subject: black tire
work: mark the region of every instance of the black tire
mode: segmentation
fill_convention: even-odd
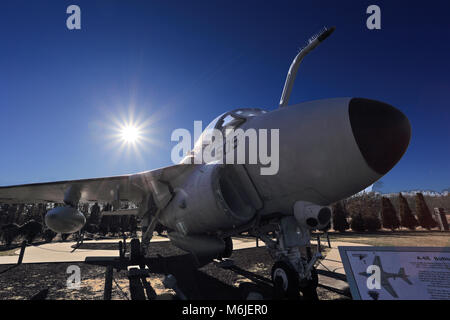
[[[222,258],[227,258],[231,257],[233,250],[233,243],[231,237],[226,237],[228,238],[224,238],[225,246],[225,248],[222,254]]]
[[[318,300],[317,290],[318,282],[318,274],[316,269],[312,267],[311,272],[311,278],[310,280],[306,280],[300,283],[300,291],[302,292],[303,300]]]
[[[300,295],[299,294],[299,279],[298,274],[287,262],[281,261],[277,261],[272,268],[271,274],[274,287],[274,293],[275,299],[299,299]]]

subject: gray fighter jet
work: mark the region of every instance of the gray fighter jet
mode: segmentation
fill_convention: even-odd
[[[0,187],[0,202],[17,203],[65,203],[48,212],[44,220],[50,229],[63,233],[78,232],[85,223],[85,218],[78,210],[79,203],[95,201],[112,203],[114,210],[118,210],[120,201],[131,201],[139,205],[135,212],[143,221],[142,245],[148,244],[157,223],[164,225],[173,244],[207,261],[232,255],[231,236],[246,232],[264,241],[275,260],[272,276],[285,292],[298,292],[299,287],[316,287],[317,281],[314,264],[319,255],[308,254],[311,230],[326,228],[330,222],[331,212],[329,205],[365,189],[386,174],[401,158],[409,145],[411,129],[408,119],[401,111],[386,103],[363,98],[332,98],[287,105],[299,66],[305,56],[331,35],[335,28],[329,28],[312,37],[294,59],[289,70],[278,108],[267,110],[256,108],[245,108],[233,110],[220,115],[206,128],[193,149],[179,164],[134,174],[110,177]],[[222,133],[230,129],[279,131],[279,142],[267,153],[279,153],[279,166],[274,174],[261,174],[268,163],[246,161],[242,164],[222,164],[215,161],[195,162],[196,156],[212,143],[207,137],[208,130],[215,129]],[[233,150],[223,148],[222,157]],[[245,144],[245,154],[249,154],[249,146]]]

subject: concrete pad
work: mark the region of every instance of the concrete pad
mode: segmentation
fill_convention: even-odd
[[[63,262],[83,262],[87,256],[107,256],[118,257],[118,250],[106,250],[78,249],[71,253],[76,242],[70,241],[68,242],[58,242],[48,243],[37,246],[32,245],[27,247],[24,254],[23,263],[40,263]],[[332,242],[332,247],[325,257],[321,262],[320,268],[334,272],[345,274],[343,268],[337,246],[353,246],[358,244],[343,242]],[[252,248],[256,247],[256,241],[249,238],[233,238],[233,246],[235,250]],[[7,256],[0,256],[0,264],[13,264],[17,263],[20,247],[15,251],[15,255]],[[85,240],[84,243],[94,243],[98,244],[107,243],[117,243],[122,239],[118,238],[117,239]],[[150,242],[169,241],[168,237],[154,236]],[[259,246],[264,247],[265,243],[259,240]]]
[[[99,256],[103,257],[107,256],[114,257],[118,257],[118,250],[106,250],[84,249],[78,249],[71,253],[76,242],[69,241],[67,242],[55,242],[43,244],[36,246],[35,245],[27,246],[22,263],[43,263],[66,262],[84,262],[86,257],[91,256]],[[233,246],[235,250],[250,248],[256,247],[256,241],[252,241],[237,239],[233,239]],[[18,248],[14,253],[14,255],[6,256],[0,256],[0,264],[17,264],[20,248]],[[82,243],[90,244],[93,243],[97,244],[108,243],[117,243],[122,239],[118,238],[116,239],[86,240]],[[150,242],[159,242],[170,241],[167,237],[154,236]],[[260,241],[259,245],[264,247],[264,243]]]
[[[233,238],[233,249],[236,250],[251,248],[257,247],[256,246],[256,240],[250,241],[247,239],[241,240],[243,239],[237,238]],[[265,247],[265,243],[261,241],[259,241],[259,247]]]
[[[22,263],[40,263],[63,262],[84,262],[87,256],[107,256],[118,257],[118,250],[102,250],[82,249],[78,249],[71,253],[76,242],[69,241],[67,242],[56,242],[48,243],[36,246],[32,245],[27,246]],[[0,256],[0,264],[17,264],[20,248],[13,253],[16,255],[6,256]],[[97,244],[108,243],[117,243],[122,239],[118,238],[116,239],[86,240],[82,243],[93,243]],[[168,241],[170,240],[164,237],[154,236],[152,242]]]
[[[321,263],[319,264],[318,269],[321,269],[341,274],[345,274],[344,268],[342,262],[338,248],[340,246],[369,246],[365,244],[360,244],[348,242],[343,242],[337,241],[335,242],[331,242],[331,247],[323,260],[320,260]],[[316,241],[312,241],[313,243]]]
[[[349,287],[345,276],[345,272],[339,252],[338,247],[341,246],[369,246],[364,244],[359,244],[347,242],[331,242],[331,246],[332,246],[326,254],[325,258],[321,260],[317,268],[319,275],[319,285],[333,289],[346,295],[350,294],[349,293]]]
[[[50,243],[37,246],[28,246],[25,251],[22,263],[37,263],[60,262],[83,262],[87,256],[95,255],[98,256],[118,256],[118,251],[114,250],[94,250],[78,249],[73,252],[70,252],[73,250],[72,246],[77,242],[63,242],[59,243]],[[0,256],[0,264],[13,264],[17,263],[18,255],[12,256]],[[19,250],[15,252],[17,254],[21,251]]]

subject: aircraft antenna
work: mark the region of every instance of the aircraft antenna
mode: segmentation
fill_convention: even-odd
[[[291,93],[296,76],[299,66],[304,57],[311,51],[315,48],[332,33],[335,29],[335,27],[328,28],[324,27],[320,32],[312,36],[308,41],[305,47],[303,47],[294,59],[289,69],[286,79],[282,94],[279,105],[280,108],[287,106]]]

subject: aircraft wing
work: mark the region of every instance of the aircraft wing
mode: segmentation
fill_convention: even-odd
[[[412,285],[413,283],[406,277],[402,277],[402,278],[407,284]]]
[[[51,202],[62,203],[68,189],[75,189],[81,193],[80,201],[100,201],[111,202],[116,200],[131,201],[141,201],[146,194],[153,193],[161,198],[167,198],[168,189],[168,185],[170,181],[181,174],[192,165],[181,164],[134,174],[99,178],[51,182],[39,183],[0,187],[0,203],[42,203]]]
[[[392,297],[397,298],[399,297],[387,279],[385,280],[387,281],[382,282],[382,286]]]

